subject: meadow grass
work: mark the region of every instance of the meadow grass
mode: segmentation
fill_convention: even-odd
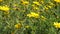
[[[0,34],[60,34],[60,0],[0,0]]]

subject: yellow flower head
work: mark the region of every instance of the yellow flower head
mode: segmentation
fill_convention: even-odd
[[[0,10],[5,11],[9,11],[10,8],[6,5],[7,6],[0,6]]]
[[[60,23],[56,22],[55,21],[53,25],[57,28],[60,28]]]
[[[48,10],[49,8],[45,6],[44,5],[44,9]]]
[[[23,5],[28,5],[30,3],[27,1],[22,1],[24,0],[21,1]]]
[[[21,29],[21,24],[15,24],[15,28],[19,29],[20,27]]]
[[[53,0],[56,2],[60,3],[60,0]]]
[[[40,5],[40,3],[36,1],[34,1],[32,2],[36,5]]]
[[[0,0],[1,3],[3,0]]]
[[[37,18],[39,17],[39,14],[34,12],[29,13],[31,14],[27,14],[27,16]]]

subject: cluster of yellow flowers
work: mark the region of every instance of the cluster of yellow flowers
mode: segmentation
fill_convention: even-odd
[[[47,10],[52,8],[52,6],[48,5],[47,5],[43,7],[45,8],[43,9]],[[50,2],[50,4],[51,4],[51,3]]]
[[[5,11],[9,11],[10,8],[6,5],[4,6],[0,6],[0,10]]]
[[[53,25],[57,28],[60,28],[60,23],[56,22],[55,21]]]
[[[33,1],[33,4],[38,5],[40,5],[40,3],[36,1]]]
[[[28,17],[32,17],[37,18],[39,17],[39,14],[34,12],[29,13],[31,14],[27,14]]]
[[[56,2],[60,3],[60,0],[53,0]]]
[[[33,1],[33,2],[32,6],[34,10],[39,10],[39,7],[37,6],[40,6],[40,3],[36,1]]]

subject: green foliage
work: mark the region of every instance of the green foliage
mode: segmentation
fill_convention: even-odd
[[[60,22],[60,3],[57,3],[57,2],[51,0],[45,0],[43,1],[44,3],[41,3],[42,0],[38,0],[38,2],[40,2],[41,6],[37,6],[37,5],[32,7],[33,4],[33,1],[35,1],[35,0],[26,0],[26,1],[29,1],[29,5],[24,5],[21,3],[21,0],[3,0],[2,2],[0,2],[0,6],[3,6],[6,5],[9,6],[10,10],[9,10],[9,14],[7,15],[7,14],[4,14],[4,11],[3,10],[0,10],[0,34],[59,34],[60,33],[60,29],[58,29],[53,26],[53,22]],[[30,12],[36,12],[36,13],[39,13],[39,18],[35,18],[33,17],[31,18],[26,15],[29,14]],[[21,26],[22,27],[17,29],[15,28],[15,24],[20,23],[22,26]],[[32,9],[37,6],[40,9],[36,10],[36,9]],[[44,16],[46,19],[42,18],[41,16]],[[27,28],[25,26],[30,26]],[[53,5],[50,5],[50,4],[53,3]],[[48,7],[48,6],[51,6],[51,8]],[[47,6],[46,8],[44,6]],[[51,2],[50,4],[48,3]],[[48,7],[48,9],[46,9]],[[16,3],[16,6],[15,6]],[[36,0],[37,1],[37,0]]]

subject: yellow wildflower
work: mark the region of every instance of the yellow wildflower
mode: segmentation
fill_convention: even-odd
[[[15,24],[15,28],[19,29],[20,27],[21,29],[21,24],[17,23],[19,24]]]
[[[21,1],[23,5],[28,5],[30,3],[27,1],[22,1],[24,0]]]
[[[38,10],[40,8],[38,7],[33,4],[32,7],[34,10]]]
[[[36,1],[34,1],[32,2],[36,5],[40,5],[40,3]]]
[[[52,6],[48,5],[47,5],[43,7],[45,8],[43,9],[47,10],[52,8]]]
[[[27,16],[37,18],[39,17],[39,14],[34,12],[29,13],[31,14],[27,14]]]
[[[48,10],[49,8],[45,6],[44,5],[44,9]]]
[[[56,22],[55,21],[53,25],[57,28],[60,28],[60,23]]]
[[[0,6],[0,10],[7,11],[9,11],[10,8],[6,5],[7,6]]]
[[[60,3],[60,0],[53,0],[56,2]]]
[[[3,0],[0,0],[1,3]]]

